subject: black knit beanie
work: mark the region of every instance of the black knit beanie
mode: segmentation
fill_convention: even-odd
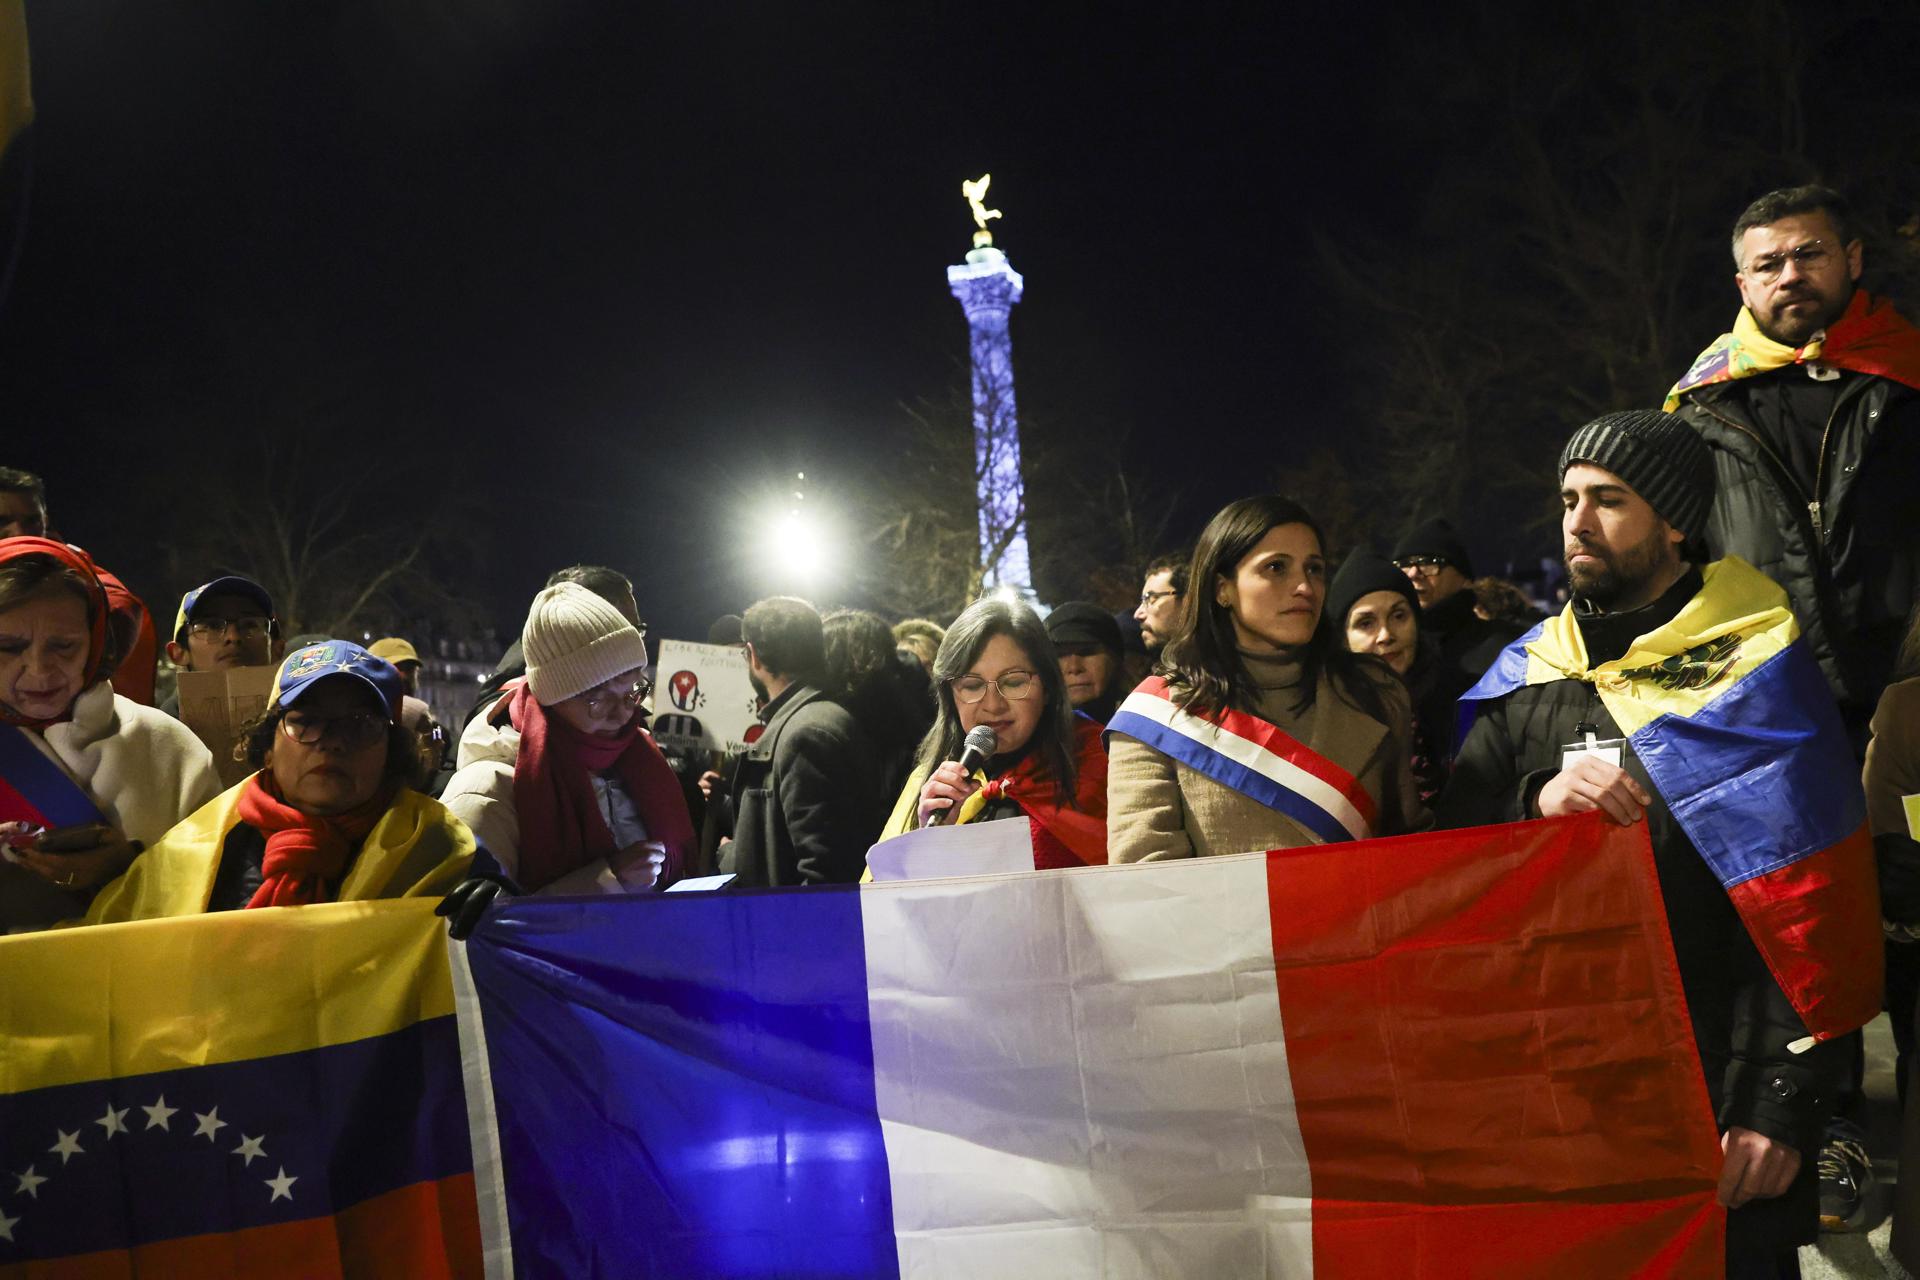
[[[1413,556],[1438,556],[1469,578],[1475,577],[1465,544],[1449,521],[1443,518],[1433,518],[1416,527],[1400,539],[1393,549],[1391,558],[1397,562]]]
[[[1657,514],[1690,541],[1698,541],[1704,534],[1715,491],[1715,474],[1711,451],[1701,436],[1680,416],[1655,410],[1631,410],[1604,415],[1577,430],[1561,454],[1558,473],[1562,480],[1572,464],[1585,462],[1612,473],[1648,502]]]
[[[1361,547],[1350,553],[1333,577],[1328,589],[1326,609],[1333,626],[1344,633],[1348,614],[1354,604],[1364,596],[1383,590],[1393,591],[1403,596],[1418,617],[1420,607],[1416,590],[1406,574],[1369,548]]]

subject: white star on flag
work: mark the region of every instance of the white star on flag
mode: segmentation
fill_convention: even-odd
[[[4,1213],[0,1213],[0,1238],[11,1243],[14,1239],[12,1232],[12,1228],[19,1223],[21,1219],[17,1217],[7,1217]]]
[[[297,1177],[287,1176],[283,1165],[279,1170],[279,1176],[273,1179],[263,1180],[272,1190],[269,1203],[284,1198],[291,1200],[290,1188],[293,1183],[299,1181]]]
[[[233,1154],[243,1156],[245,1166],[250,1166],[251,1160],[256,1157],[264,1158],[263,1142],[264,1136],[258,1137],[248,1137],[243,1134],[243,1140],[240,1146],[235,1149]]]
[[[93,1123],[103,1125],[109,1138],[117,1133],[123,1133],[127,1132],[124,1120],[129,1108],[114,1109],[109,1105],[104,1116]]]
[[[64,1166],[74,1154],[82,1154],[84,1150],[78,1142],[79,1132],[70,1133],[56,1129],[58,1135],[55,1147],[49,1149],[49,1153],[61,1155]]]
[[[148,1119],[147,1130],[158,1128],[170,1132],[170,1117],[180,1109],[167,1106],[162,1094],[153,1105],[141,1107]]]
[[[197,1127],[194,1136],[199,1137],[204,1135],[210,1142],[214,1141],[217,1128],[226,1127],[227,1122],[218,1119],[217,1106],[206,1113],[196,1113]]]
[[[15,1175],[18,1181],[15,1194],[24,1194],[37,1200],[37,1188],[49,1180],[45,1177],[37,1175],[35,1167],[30,1165],[25,1172]]]

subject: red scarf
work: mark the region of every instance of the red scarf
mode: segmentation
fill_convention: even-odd
[[[79,691],[91,688],[99,679],[106,660],[108,601],[90,560],[78,550],[55,540],[33,537],[0,538],[0,564],[32,554],[48,556],[78,573],[88,593],[88,611],[91,616],[88,653]],[[71,719],[71,704],[60,716],[42,720],[30,719],[0,701],[0,720],[27,728],[40,729]]]
[[[241,821],[266,835],[262,883],[246,906],[250,908],[303,905],[334,900],[347,866],[365,838],[391,805],[393,790],[387,787],[363,805],[338,815],[320,816],[303,813],[282,800],[270,770],[262,770],[251,778],[238,797],[237,812]]]
[[[691,820],[678,780],[636,715],[618,735],[611,737],[582,733],[539,704],[523,681],[503,700],[509,719],[521,736],[514,768],[513,790],[521,837],[518,882],[531,892],[578,868],[616,853],[613,836],[594,796],[591,775],[610,772],[634,804],[649,838],[666,846],[666,864],[656,887],[662,887],[678,878],[695,841]]]
[[[1823,340],[1791,349],[1762,335],[1749,310],[1741,309],[1732,332],[1722,335],[1702,353],[1669,394],[1664,406],[1671,412],[1685,393],[1700,387],[1740,379],[1811,360],[1853,372],[1880,377],[1920,390],[1920,330],[1900,315],[1889,301],[1858,289],[1841,316],[1826,329]]]
[[[1031,753],[1007,773],[988,781],[982,789],[988,804],[1002,796],[1014,800],[1030,819],[1036,870],[1107,864],[1106,790],[1108,763],[1098,723],[1077,714],[1074,719],[1078,757],[1073,808],[1059,805],[1057,782],[1037,764],[1038,753]]]

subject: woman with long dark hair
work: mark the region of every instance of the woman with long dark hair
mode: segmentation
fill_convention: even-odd
[[[924,826],[934,814],[952,809],[951,824],[1014,818],[1032,818],[1037,867],[1104,863],[1105,859],[1106,760],[1097,723],[1074,712],[1058,662],[1041,619],[1026,605],[988,597],[968,606],[945,633],[931,669],[938,705],[935,721],[921,745],[916,767],[901,793],[882,838]],[[995,729],[998,749],[977,774],[965,776],[957,763],[967,734],[983,724]]]
[[[1412,710],[1406,689],[1388,666],[1371,656],[1352,653],[1324,611],[1328,572],[1319,527],[1304,507],[1281,496],[1260,496],[1235,502],[1214,516],[1195,547],[1176,637],[1167,645],[1157,672],[1132,693],[1110,723],[1109,853],[1115,863],[1246,852],[1400,833],[1424,822],[1408,760]]]

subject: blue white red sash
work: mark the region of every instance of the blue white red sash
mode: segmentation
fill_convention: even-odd
[[[105,821],[100,812],[83,790],[27,738],[25,731],[13,725],[0,724],[0,822],[25,821],[51,829]]]
[[[1295,820],[1325,842],[1366,839],[1372,835],[1376,820],[1375,801],[1352,775],[1271,723],[1247,713],[1223,709],[1204,718],[1185,712],[1173,700],[1164,679],[1152,676],[1137,686],[1111,718],[1106,731],[1132,737],[1206,776]]]

